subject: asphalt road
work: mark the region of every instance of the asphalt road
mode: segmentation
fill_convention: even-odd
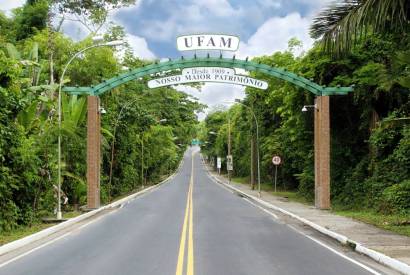
[[[150,192],[138,197],[121,208],[65,235],[59,239],[5,265],[0,264],[0,274],[24,275],[69,274],[93,274],[97,275],[110,274],[190,274],[222,275],[235,274],[316,274],[371,274],[373,273],[324,247],[291,228],[285,223],[277,221],[270,215],[212,181],[208,175],[200,159],[199,153],[194,148],[186,152],[181,170],[171,181]]]

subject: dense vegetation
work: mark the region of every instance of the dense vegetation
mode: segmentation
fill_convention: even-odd
[[[62,10],[72,15],[81,15],[96,24],[103,24],[106,14],[100,14],[103,1],[87,1],[87,6],[77,5],[71,1],[39,1],[29,1],[21,8],[16,9],[10,18],[0,13],[0,232],[35,223],[42,217],[53,214],[56,204],[58,118],[57,113],[57,90],[63,67],[76,52],[93,43],[90,38],[76,43],[59,32],[57,27],[49,25],[52,10]],[[102,116],[102,155],[101,195],[104,204],[115,197],[128,193],[142,185],[153,183],[175,170],[187,145],[193,137],[197,119],[195,113],[203,108],[194,98],[170,88],[148,89],[144,82],[131,82],[101,96],[101,104],[108,112]],[[64,212],[85,204],[86,196],[86,97],[63,95],[62,106],[63,110],[62,135],[63,169],[62,188],[68,199],[68,204],[63,207]],[[147,62],[135,58],[128,47],[124,58],[117,58],[114,54],[115,49],[103,47],[90,50],[71,64],[63,82],[73,85],[91,85],[113,76],[125,67],[135,68]],[[125,34],[119,26],[110,27],[105,35],[106,39],[121,39]],[[135,1],[110,1],[112,9]],[[98,19],[92,16],[98,14]]]
[[[342,1],[346,3],[324,10],[312,27],[317,38],[324,35],[323,43],[318,42],[309,52],[296,57],[293,50],[300,44],[292,38],[288,50],[253,59],[265,64],[284,68],[326,86],[346,86],[355,85],[355,92],[347,96],[331,96],[331,103],[331,193],[333,205],[340,209],[369,209],[385,213],[410,213],[410,80],[409,76],[410,52],[409,21],[402,22],[403,13],[396,19],[401,21],[400,28],[387,17],[375,27],[371,14],[373,7],[385,4],[382,12],[399,11],[387,5],[401,5],[403,1]],[[313,95],[284,81],[273,79],[256,72],[253,76],[269,82],[269,89],[265,91],[250,88],[246,88],[246,98],[241,102],[251,108],[256,115],[260,128],[261,175],[264,182],[272,182],[273,170],[271,159],[274,154],[282,155],[283,163],[279,170],[280,185],[287,189],[296,190],[307,199],[312,200],[314,187],[313,112],[301,112],[302,106],[315,104]],[[248,108],[236,103],[228,109],[219,108],[210,113],[200,127],[201,137],[205,142],[202,147],[203,152],[211,158],[219,156],[224,158],[227,154],[228,124],[230,118],[232,133],[232,151],[236,177],[250,177],[251,142],[255,137],[255,123]],[[349,27],[361,28],[355,36],[349,31]],[[406,19],[409,11],[408,3],[404,7]],[[339,22],[340,28],[333,27]],[[371,2],[375,5],[366,5]]]
[[[288,50],[261,57],[256,57],[255,61],[289,70],[323,85],[355,85],[355,92],[347,96],[331,96],[331,113],[332,151],[331,155],[332,203],[340,209],[370,209],[386,213],[410,213],[410,103],[409,2],[404,0],[385,1],[381,0],[346,1],[319,14],[312,26],[312,36],[321,40],[307,53],[294,55],[300,43],[294,39],[290,40]],[[51,215],[56,207],[57,157],[57,88],[60,81],[70,85],[91,85],[111,77],[126,67],[136,68],[148,63],[133,56],[132,50],[127,45],[124,58],[115,57],[115,49],[104,47],[88,51],[71,64],[63,81],[61,75],[64,66],[72,55],[93,43],[90,38],[75,42],[63,35],[60,30],[64,20],[77,20],[90,31],[90,36],[104,29],[106,40],[122,39],[125,34],[121,27],[106,24],[109,10],[133,4],[135,0],[101,0],[79,1],[57,0],[28,0],[24,6],[15,10],[10,18],[0,12],[0,232],[35,223],[43,216]],[[227,155],[228,120],[231,125],[235,176],[250,177],[250,150],[256,146],[254,121],[249,109],[253,110],[259,123],[262,182],[271,182],[273,173],[271,156],[278,153],[284,159],[279,171],[280,185],[287,189],[295,190],[308,199],[313,199],[314,172],[313,161],[313,112],[301,112],[302,105],[314,104],[314,95],[285,82],[256,73],[251,76],[269,81],[269,89],[265,91],[248,88],[242,105],[237,104],[228,109],[216,109],[197,127],[196,112],[204,108],[196,99],[170,88],[148,89],[143,82],[131,82],[101,96],[101,104],[108,111],[102,118],[103,134],[101,188],[102,202],[107,202],[147,184],[155,182],[175,169],[188,143],[198,130],[204,154],[213,157]],[[63,120],[61,132],[63,139],[63,191],[68,197],[68,204],[63,207],[65,211],[84,205],[86,192],[85,174],[86,170],[86,97],[62,95]]]

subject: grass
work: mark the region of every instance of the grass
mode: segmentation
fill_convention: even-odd
[[[21,226],[14,230],[6,232],[1,232],[0,235],[0,245],[4,245],[5,244],[22,238],[27,236],[38,232],[54,225],[56,225],[56,223],[45,223],[39,222],[29,226]],[[63,216],[63,218],[69,219],[77,216],[81,214],[81,212],[76,211],[72,211],[70,212],[65,212]]]
[[[233,183],[235,183],[248,184],[249,180],[247,177],[233,177],[232,180]]]
[[[30,235],[47,228],[52,226],[56,224],[48,223],[39,223],[37,224],[33,224],[32,226],[28,227],[20,227],[12,231],[8,232],[2,232],[0,235],[0,245],[4,245],[5,244]]]
[[[403,235],[410,237],[410,216],[402,214],[403,215],[397,214],[385,215],[369,210],[334,210],[333,212],[339,215],[349,217],[363,222],[369,224],[371,224],[377,227]]]
[[[339,210],[336,205],[332,211],[335,214],[342,216],[349,217],[362,222],[373,225],[379,228],[387,230],[398,234],[403,235],[410,237],[410,216],[402,214],[403,215],[397,214],[385,215],[369,210]],[[312,205],[312,202],[308,200],[295,191],[289,191],[285,190],[277,189],[278,190],[275,194],[272,183],[261,183],[261,190],[267,192],[271,193],[273,195],[285,198],[290,201],[297,202],[309,205]],[[233,183],[242,184],[249,184],[249,178],[243,177],[236,177],[232,179]]]
[[[287,199],[290,201],[302,203],[311,205],[312,203],[295,191],[285,190],[281,186],[277,186],[277,192],[274,191],[274,187],[272,183],[261,183],[261,190],[269,193],[273,195]],[[232,178],[232,183],[249,184],[249,178],[245,177],[236,177]]]

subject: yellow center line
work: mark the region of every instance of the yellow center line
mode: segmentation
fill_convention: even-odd
[[[188,228],[188,256],[186,272],[187,275],[194,275],[194,264],[193,241],[193,203],[192,199],[193,189],[193,178],[194,158],[193,160],[194,153],[192,153],[192,162],[191,175],[188,192],[187,200],[181,237],[179,249],[177,265],[176,271],[176,275],[182,275],[184,270],[185,248],[186,244],[187,230]]]
[[[188,251],[188,258],[187,275],[194,275],[194,257],[193,238],[193,197],[192,199],[193,193],[193,175],[194,171],[193,166],[194,165],[193,160],[193,156],[192,158],[192,162],[191,183],[191,190],[190,203],[189,224],[189,230]]]
[[[185,213],[184,218],[183,227],[181,235],[181,239],[180,244],[178,258],[176,273],[176,275],[182,275],[183,271],[183,264],[184,260],[186,236],[187,227],[189,203],[190,203],[189,199],[190,195],[191,185],[189,185],[189,188],[187,200]]]

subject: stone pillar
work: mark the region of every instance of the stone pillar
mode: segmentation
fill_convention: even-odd
[[[314,139],[315,161],[315,206],[320,209],[330,209],[330,148],[330,103],[329,96],[318,96],[315,102],[316,106],[314,124]]]
[[[87,209],[95,209],[100,207],[100,168],[101,154],[100,150],[101,146],[101,127],[99,107],[99,98],[96,96],[88,96],[87,99]]]

